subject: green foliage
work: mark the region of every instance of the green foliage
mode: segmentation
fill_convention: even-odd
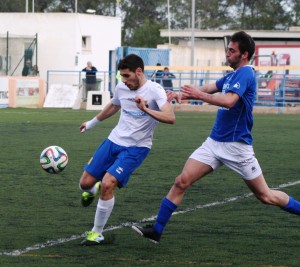
[[[25,3],[25,1],[13,0],[2,0],[4,1],[0,1],[0,12],[25,12],[26,8]]]
[[[160,37],[160,32],[158,31],[162,28],[161,24],[156,22],[152,22],[148,19],[146,19],[142,25],[136,29],[130,41],[133,45],[137,47],[141,47],[156,48],[157,44],[167,42],[167,38],[164,38]]]
[[[116,204],[106,227],[119,226],[117,230],[111,230],[104,233],[108,241],[106,245],[94,247],[79,247],[81,233],[92,228],[96,202],[87,208],[81,207],[78,183],[83,167],[98,145],[109,133],[119,119],[117,115],[98,125],[92,130],[83,134],[79,132],[79,126],[82,122],[95,116],[96,111],[61,109],[0,109],[0,133],[1,139],[0,168],[1,185],[0,194],[1,209],[0,256],[0,266],[48,266],[81,267],[104,266],[202,266],[206,267],[233,266],[246,267],[279,266],[299,266],[300,258],[298,246],[299,240],[299,217],[282,211],[276,207],[262,205],[254,197],[242,198],[250,191],[238,175],[224,167],[193,185],[188,191],[178,210],[185,213],[174,215],[167,227],[159,245],[155,245],[135,234],[129,227],[121,224],[135,222],[156,215],[162,198],[166,195],[176,176],[181,170],[187,158],[208,136],[214,121],[215,113],[176,113],[177,120],[175,125],[160,124],[156,130],[153,147],[148,157],[142,165],[132,176],[127,187],[116,192]],[[254,136],[254,148],[269,185],[273,187],[290,182],[299,181],[300,135],[300,115],[276,115],[255,115]],[[60,175],[52,175],[44,172],[39,165],[39,156],[43,148],[54,144],[62,146],[69,154],[69,165]],[[299,184],[283,189],[289,194],[299,199]],[[30,247],[29,251],[19,256],[5,256],[2,252],[9,252]],[[63,240],[75,235],[75,240],[51,246],[49,241]],[[235,195],[240,197],[235,201],[220,203]],[[199,208],[205,204],[216,203],[220,201],[218,205]],[[35,244],[39,244],[37,251],[32,249]]]
[[[282,5],[282,0],[259,1],[240,0],[237,6],[236,19],[236,24],[232,27],[246,29],[263,30],[286,29],[289,25],[289,18]]]

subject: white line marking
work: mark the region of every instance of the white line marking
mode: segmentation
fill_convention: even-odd
[[[31,251],[38,250],[44,248],[53,246],[75,240],[80,238],[84,238],[86,236],[83,234],[79,235],[73,235],[68,238],[62,238],[55,240],[50,240],[45,242],[21,249],[16,250],[8,252],[0,252],[0,256],[4,255],[7,256],[17,256]],[[194,211],[205,208],[221,205],[241,199],[252,197],[255,194],[251,193],[245,194],[228,198],[218,201],[202,205],[198,205],[193,208],[189,208],[179,211],[173,213],[173,215],[184,214],[188,212]],[[103,232],[107,232],[127,227],[131,227],[132,225],[142,223],[155,221],[156,216],[150,216],[152,217],[142,219],[142,220],[134,223],[130,222],[127,222],[119,225],[107,227]],[[289,182],[285,184],[282,184],[277,187],[272,189],[278,189],[292,186],[300,184],[300,180],[293,182]]]

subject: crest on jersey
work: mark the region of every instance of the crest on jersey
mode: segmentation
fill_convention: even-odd
[[[234,84],[233,88],[239,89],[240,87],[240,83],[238,82]]]

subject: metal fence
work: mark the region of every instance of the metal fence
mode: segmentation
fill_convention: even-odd
[[[25,36],[13,35],[8,32],[4,35],[0,35],[0,76],[8,76],[38,76],[37,57],[37,47],[38,41],[37,35],[33,36]]]
[[[295,106],[300,105],[300,75],[277,74],[271,75],[265,75],[261,76],[258,72],[257,77],[257,86],[256,105],[271,106]],[[193,84],[199,86],[212,83],[224,75],[224,72],[196,71],[192,72],[173,72],[175,77],[171,79],[167,78],[158,78],[154,75],[154,71],[146,70],[145,73],[148,78],[161,84],[164,85],[167,80],[171,80],[172,85],[165,88],[166,89],[171,89],[175,91],[179,91],[181,86],[185,84]],[[85,101],[88,89],[85,82],[86,73],[79,71],[71,71],[51,70],[47,72],[47,91],[53,85],[62,84],[70,85],[82,88],[82,100]],[[115,72],[98,71],[96,74],[96,85],[95,90],[110,91],[111,95],[114,93],[114,89],[117,82],[117,77]],[[195,105],[202,105],[201,101],[190,100],[188,104]]]

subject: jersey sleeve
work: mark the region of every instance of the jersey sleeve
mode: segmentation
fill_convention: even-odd
[[[216,82],[216,86],[219,92],[221,92],[223,87],[223,85],[226,79],[226,75],[224,76],[223,77],[218,79]]]
[[[229,88],[228,91],[238,94],[241,98],[242,97],[248,87],[250,82],[253,78],[254,73],[253,69],[247,66],[246,66],[237,70],[237,71],[233,77]]]
[[[120,106],[121,105],[120,100],[118,96],[119,94],[118,95],[119,90],[119,86],[117,85],[115,89],[115,94],[114,92],[113,96],[111,100],[111,103],[116,106]]]
[[[167,96],[165,91],[162,87],[161,85],[156,83],[156,87],[154,91],[155,96],[155,100],[159,109],[161,109],[163,105],[167,102]]]

